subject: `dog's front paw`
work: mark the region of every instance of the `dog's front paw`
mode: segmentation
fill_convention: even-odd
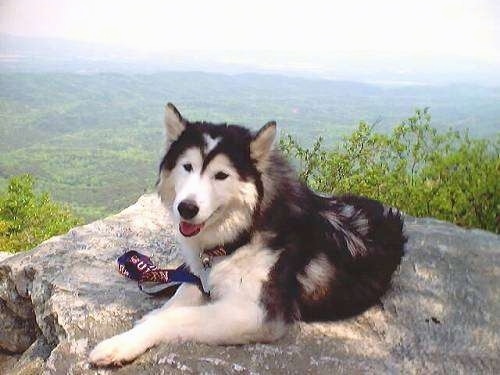
[[[119,366],[136,358],[142,351],[134,342],[125,336],[125,333],[100,342],[90,353],[89,358],[90,363],[97,366],[103,366],[114,365]]]

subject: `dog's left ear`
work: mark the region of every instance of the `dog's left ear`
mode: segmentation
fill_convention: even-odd
[[[186,128],[186,121],[182,117],[180,113],[177,109],[172,103],[168,103],[165,108],[165,124],[167,136],[167,145],[169,145],[173,142],[178,139],[181,134]]]
[[[259,130],[254,137],[250,145],[250,150],[252,159],[256,160],[258,165],[266,160],[273,146],[274,140],[276,136],[276,121],[270,121]]]

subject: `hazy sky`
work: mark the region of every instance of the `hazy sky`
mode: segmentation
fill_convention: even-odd
[[[384,54],[397,56],[450,57],[455,56],[468,57],[487,62],[500,62],[500,0],[409,0],[291,1],[181,0],[172,1],[128,0],[0,0],[0,31],[16,35],[54,37],[85,41],[116,44],[149,51],[186,50],[269,50],[294,51],[305,55],[309,53]]]

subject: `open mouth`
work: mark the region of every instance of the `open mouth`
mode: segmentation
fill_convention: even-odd
[[[179,226],[179,230],[183,236],[188,237],[190,237],[194,236],[199,233],[204,226],[207,222],[211,223],[211,218],[213,221],[213,217],[221,211],[221,207],[219,206],[205,221],[199,224],[195,224],[183,221],[180,221]]]
[[[187,237],[191,237],[199,233],[203,227],[204,223],[198,224],[194,224],[183,221],[181,221],[179,225],[179,230],[183,236]]]

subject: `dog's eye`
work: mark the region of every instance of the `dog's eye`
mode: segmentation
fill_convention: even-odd
[[[223,180],[227,178],[228,176],[229,175],[223,172],[219,172],[217,173],[216,173],[214,177],[215,177],[215,179],[219,180]]]
[[[187,163],[183,165],[183,168],[188,172],[192,171],[192,164],[188,163]]]

